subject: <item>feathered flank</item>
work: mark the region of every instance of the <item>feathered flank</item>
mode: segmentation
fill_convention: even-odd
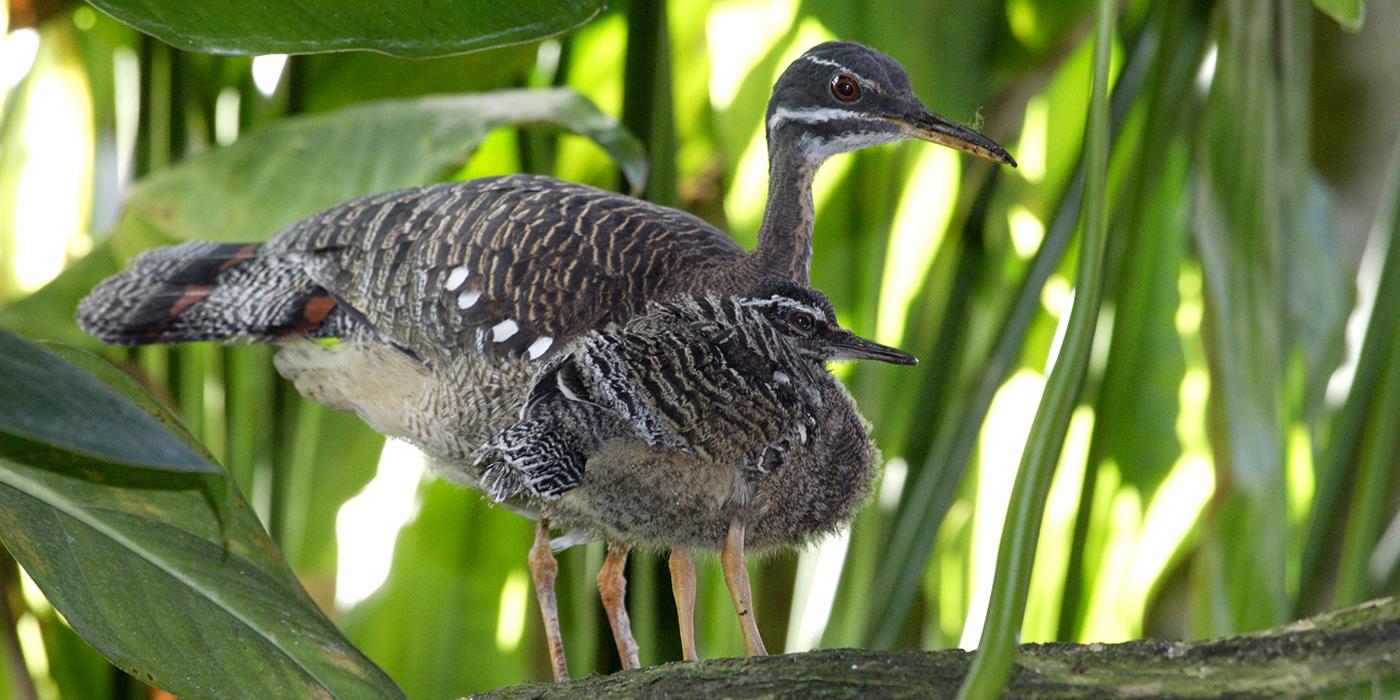
[[[495,500],[523,499],[556,524],[617,542],[719,549],[727,528],[736,518],[747,523],[751,547],[797,544],[834,530],[855,514],[876,471],[867,425],[824,363],[858,341],[902,362],[903,354],[858,338],[836,325],[834,312],[820,292],[771,278],[741,296],[690,295],[671,302],[650,304],[643,313],[619,329],[589,332],[567,345],[535,376],[520,420],[494,435],[476,456],[485,488]]]

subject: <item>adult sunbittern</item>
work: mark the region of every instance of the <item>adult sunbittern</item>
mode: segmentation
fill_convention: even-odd
[[[747,253],[722,231],[689,214],[606,191],[540,176],[517,175],[419,187],[355,199],[291,225],[261,245],[196,242],[146,251],[125,271],[101,283],[77,310],[82,328],[107,342],[124,344],[243,339],[279,344],[276,366],[310,399],[356,413],[379,432],[410,441],[428,454],[437,472],[470,485],[480,483],[471,459],[480,445],[518,415],[533,371],[561,343],[591,329],[627,320],[650,302],[688,292],[740,293],[768,274],[808,283],[813,215],[811,184],[818,167],[832,154],[912,137],[936,142],[1014,166],[1005,150],[980,134],[929,112],[913,93],[904,69],[888,56],[853,42],[828,42],[813,48],[789,65],[776,84],[765,116],[770,168],[769,193],[755,251]],[[625,668],[637,665],[622,603],[604,595]],[[561,639],[550,638],[556,678],[567,677]],[[621,590],[622,554],[607,563],[608,588]],[[341,339],[332,346],[309,341],[326,336]],[[540,537],[548,536],[548,520],[540,519]],[[537,591],[553,587],[537,580]]]

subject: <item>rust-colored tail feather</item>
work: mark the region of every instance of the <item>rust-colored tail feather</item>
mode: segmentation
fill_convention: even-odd
[[[341,317],[330,294],[310,280],[296,261],[285,256],[262,255],[259,244],[225,244],[206,242],[192,242],[150,250],[137,257],[128,269],[104,281],[79,304],[77,318],[83,330],[108,343],[131,345],[225,339],[274,340],[291,335],[336,335],[332,328]]]

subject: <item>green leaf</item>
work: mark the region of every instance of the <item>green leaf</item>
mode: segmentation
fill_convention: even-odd
[[[214,466],[202,473],[133,469],[73,450],[65,440],[49,445],[6,432],[0,435],[0,532],[7,547],[78,633],[118,666],[139,679],[182,696],[307,697],[378,698],[403,696],[394,684],[344,638],[309,599],[239,493]],[[29,361],[21,370],[52,377],[85,376],[90,384],[103,384],[29,343],[0,332],[0,354]],[[139,390],[118,370],[92,357],[84,369],[97,372],[115,399],[105,406],[113,414],[155,420],[119,396]],[[71,439],[87,433],[77,421],[92,420],[91,410],[71,398],[48,401],[33,398]],[[137,420],[146,448],[158,454],[199,451],[187,436],[156,425],[154,430]],[[26,374],[4,371],[5,376],[27,381]],[[70,395],[66,386],[47,395]]]
[[[1365,18],[1365,0],[1314,0],[1314,6],[1319,10],[1327,14],[1337,21],[1342,28],[1351,32],[1356,32],[1362,29]]]
[[[6,331],[0,330],[0,376],[7,378],[0,387],[0,432],[114,463],[171,471],[216,473],[220,470],[200,450],[180,440],[171,440],[165,416],[154,406],[154,400],[135,405],[121,394],[45,350]]]
[[[354,197],[437,181],[459,168],[492,129],[513,124],[558,126],[593,139],[621,164],[630,183],[638,188],[646,181],[646,159],[636,140],[586,98],[569,89],[503,91],[367,103],[329,113],[286,120],[250,134],[231,145],[186,160],[143,181],[133,190],[117,232],[120,253],[129,254],[157,243],[194,239],[248,241],[265,239],[290,223]]]
[[[295,2],[211,2],[189,3],[182,0],[89,0],[94,5],[122,21],[177,47],[191,51],[224,54],[311,53],[364,49],[397,56],[428,57],[480,50],[553,36],[586,23],[604,7],[603,0],[522,0],[506,3],[483,0],[425,0],[413,3],[385,3],[372,0],[299,0]]]

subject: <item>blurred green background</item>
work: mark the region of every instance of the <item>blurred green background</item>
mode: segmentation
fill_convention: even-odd
[[[262,235],[339,199],[418,182],[526,171],[625,190],[620,167],[598,143],[552,129],[509,125],[446,142],[439,123],[406,127],[366,119],[355,105],[385,98],[569,86],[624,123],[651,158],[645,198],[696,212],[751,247],[767,190],[762,115],[773,80],[802,50],[831,37],[862,41],[899,59],[932,110],[978,126],[1020,160],[1013,171],[919,142],[835,157],[818,176],[813,284],[831,296],[844,325],[919,355],[919,367],[837,366],[873,427],[887,464],[874,501],[846,533],[754,564],[756,611],[771,652],[830,646],[972,647],[980,636],[1010,486],[1073,295],[1083,138],[1090,83],[1091,2],[1050,0],[850,2],[831,0],[619,2],[581,28],[554,39],[446,58],[413,61],[365,53],[230,58],[175,50],[78,1],[9,0],[0,66],[0,327],[101,352],[169,403],[232,474],[321,607],[413,697],[450,697],[549,674],[525,558],[533,524],[428,475],[413,448],[384,441],[353,418],[306,402],[273,371],[270,347],[105,348],[76,330],[72,309],[94,284],[144,247],[251,227]],[[1400,590],[1400,339],[1400,246],[1391,246],[1400,194],[1400,4],[1371,2],[1361,31],[1349,32],[1305,1],[1124,1],[1114,42],[1107,285],[1089,370],[1044,514],[1021,641],[1193,638],[1256,629]],[[146,692],[77,638],[8,556],[0,564],[5,649],[0,697],[125,697]],[[561,554],[561,616],[574,675],[618,667],[593,582],[604,552],[597,542]],[[641,552],[629,564],[629,603],[644,665],[680,658],[668,578],[661,557]],[[717,565],[702,563],[697,636],[701,657],[742,654],[743,645]],[[200,182],[198,167],[243,138],[230,172],[248,161],[244,181]],[[269,188],[306,140],[302,163],[318,176]],[[422,162],[383,167],[384,152],[422,153]],[[218,187],[264,196],[219,204]],[[279,132],[291,117],[319,116]]]

